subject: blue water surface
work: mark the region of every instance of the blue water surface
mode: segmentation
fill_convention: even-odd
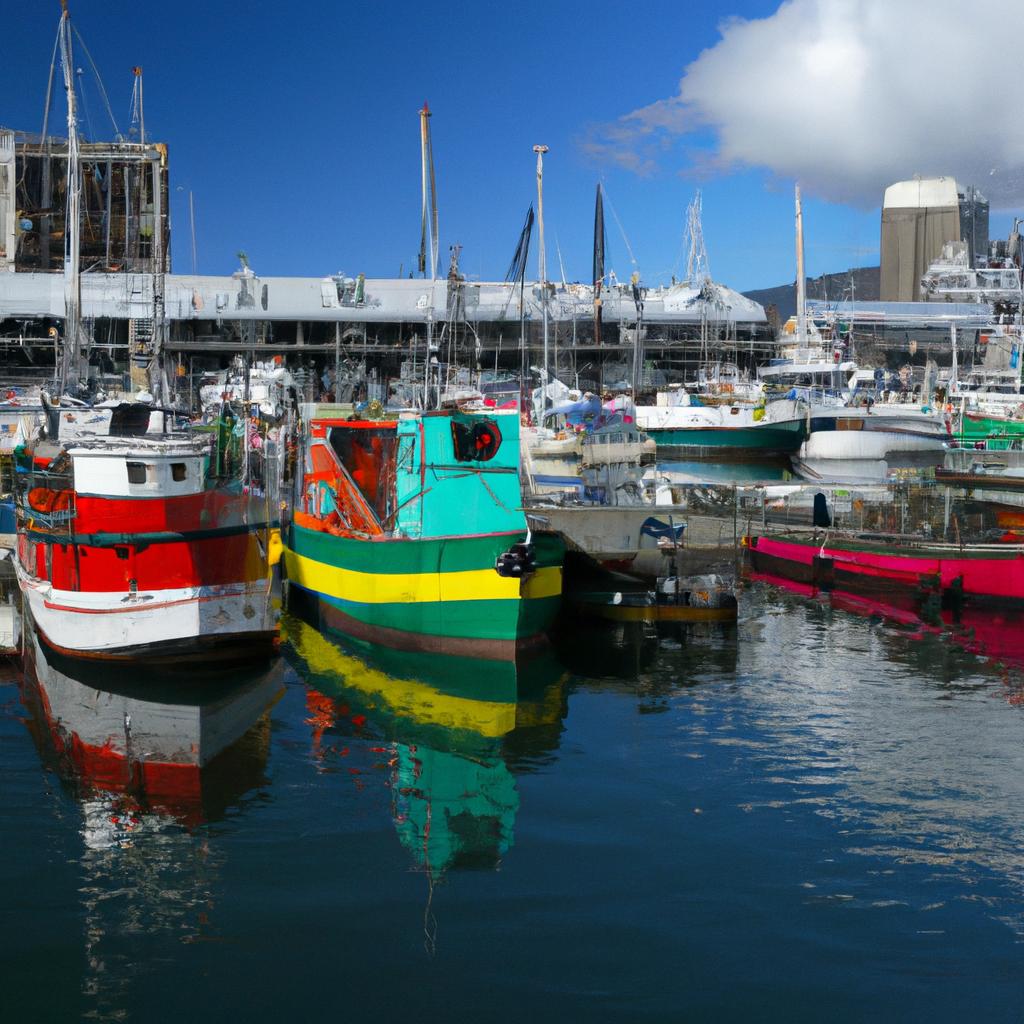
[[[291,625],[283,661],[260,681],[250,729],[204,770],[194,791],[154,797],[144,784],[101,777],[69,737],[87,735],[100,706],[87,690],[46,688],[12,670],[0,686],[0,893],[3,1020],[218,1020],[517,1021],[1020,1021],[1024,1002],[1024,669],[1007,648],[838,608],[826,598],[803,598],[756,583],[742,595],[739,627],[702,627],[655,639],[636,627],[573,627],[511,702],[492,673],[451,672],[448,683],[389,662],[386,672]],[[133,758],[155,757],[159,730],[143,737],[146,707],[132,710]],[[180,718],[179,746],[209,741]],[[221,723],[237,698],[218,704]]]

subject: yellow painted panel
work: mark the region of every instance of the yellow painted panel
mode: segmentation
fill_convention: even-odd
[[[500,576],[492,569],[437,573],[404,574],[368,573],[326,565],[288,550],[284,555],[289,579],[308,589],[337,598],[370,604],[509,599],[549,597],[559,595],[562,589],[561,567],[541,568],[522,585],[520,580]]]

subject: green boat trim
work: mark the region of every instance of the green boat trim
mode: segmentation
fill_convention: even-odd
[[[693,448],[717,448],[750,451],[760,453],[775,452],[788,454],[796,452],[805,438],[805,421],[792,420],[777,426],[762,425],[738,427],[646,428],[645,432],[660,447]]]

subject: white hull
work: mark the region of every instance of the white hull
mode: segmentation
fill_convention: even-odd
[[[939,458],[945,453],[946,446],[943,438],[908,433],[904,431],[872,430],[830,430],[826,431],[813,431],[801,447],[800,454],[801,459],[885,460],[889,455],[899,453],[933,453]]]
[[[276,617],[270,601],[270,581],[151,591],[126,596],[123,591],[89,593],[55,590],[50,583],[29,576],[18,566],[18,581],[36,626],[50,646],[66,653],[90,658],[140,659],[165,653],[200,653],[208,649],[216,650],[218,642],[239,641],[243,646],[247,634],[255,645],[276,630]]]

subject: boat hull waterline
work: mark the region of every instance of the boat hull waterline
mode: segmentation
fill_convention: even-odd
[[[374,541],[325,535],[292,523],[292,547],[284,553],[284,562],[289,588],[298,588],[314,598],[322,627],[342,635],[410,652],[438,652],[485,659],[510,660],[525,645],[540,638],[554,621],[561,601],[563,545],[557,538],[537,536],[532,539],[537,561],[536,571],[526,578],[502,577],[494,570],[497,558],[515,544],[526,542],[526,533],[421,539],[391,538]]]

